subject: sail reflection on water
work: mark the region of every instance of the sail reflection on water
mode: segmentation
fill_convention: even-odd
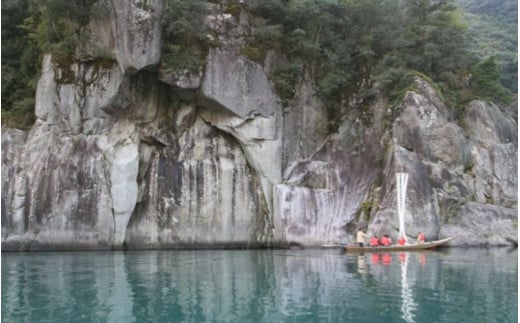
[[[415,322],[415,315],[414,313],[417,309],[417,304],[418,303],[414,302],[412,291],[409,285],[408,280],[407,274],[408,264],[408,253],[399,253],[399,259],[401,263],[401,293],[402,303],[401,308],[402,316],[403,320],[410,323]]]

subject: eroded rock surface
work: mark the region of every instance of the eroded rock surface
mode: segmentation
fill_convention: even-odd
[[[244,5],[234,14],[226,13],[224,5],[213,5],[206,23],[218,33],[219,47],[211,49],[201,70],[171,75],[160,68],[161,35],[159,19],[165,2],[104,0],[97,3],[107,14],[95,16],[89,24],[88,41],[82,49],[88,59],[58,68],[46,54],[37,90],[35,110],[37,119],[30,132],[2,128],[2,250],[34,250],[221,247],[312,246],[352,242],[357,227],[368,228],[368,234],[389,234],[394,240],[398,238],[395,172],[409,172],[405,220],[409,235],[424,231],[428,240],[457,235],[450,245],[505,245],[517,240],[517,120],[496,105],[475,100],[467,107],[464,121],[456,121],[454,110],[446,106],[431,84],[419,78],[397,106],[391,108],[382,96],[362,111],[350,109],[336,132],[327,132],[326,114],[307,72],[298,80],[294,98],[283,107],[269,77],[284,60],[280,53],[270,52],[262,65],[240,54],[252,26]]]

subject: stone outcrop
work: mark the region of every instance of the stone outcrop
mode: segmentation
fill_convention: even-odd
[[[405,224],[410,235],[423,231],[429,239],[457,235],[451,245],[505,245],[517,240],[517,121],[494,104],[474,101],[466,108],[465,119],[456,121],[454,110],[446,106],[431,84],[419,78],[397,106],[390,107],[383,96],[362,111],[349,110],[336,133],[326,133],[327,117],[309,76],[305,72],[297,83],[294,99],[284,108],[268,77],[284,61],[280,54],[271,51],[262,65],[239,54],[252,27],[244,5],[231,15],[222,4],[214,4],[206,23],[219,34],[220,47],[211,49],[201,70],[173,74],[160,69],[161,36],[159,18],[165,5],[163,1],[101,1],[96,5],[106,13],[95,16],[89,24],[88,41],[81,50],[89,58],[66,67],[54,66],[51,55],[45,55],[36,95],[36,121],[30,132],[2,128],[2,250],[58,250],[85,249],[307,246],[353,242],[354,231],[365,226],[370,234],[389,234],[396,240],[397,228],[395,173],[402,170],[410,173]]]
[[[516,187],[517,179],[516,121],[507,117],[496,106],[479,101],[474,101],[468,106],[462,128],[450,118],[450,113],[442,103],[431,87],[424,80],[416,79],[417,87],[421,90],[408,92],[399,108],[401,112],[393,124],[395,169],[410,172],[408,207],[409,214],[407,226],[415,229],[409,233],[421,231],[432,238],[456,235],[457,239],[451,245],[470,245],[477,244],[494,245],[505,244],[505,238],[516,240],[517,231],[516,222],[511,216],[517,209]],[[477,221],[468,221],[469,218],[482,216],[489,219],[489,213],[497,215],[497,221],[501,223],[501,239],[497,238],[496,225],[485,226],[485,219]],[[475,214],[468,216],[469,210],[476,210]],[[475,239],[477,235],[481,236],[478,244]]]
[[[160,60],[162,47],[160,17],[164,8],[164,0],[129,1],[119,0],[112,0],[112,21],[115,26],[114,30],[115,34],[115,52],[117,60],[121,68],[124,72],[133,73],[156,66]]]

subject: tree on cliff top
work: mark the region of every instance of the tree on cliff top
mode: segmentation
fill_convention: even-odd
[[[510,94],[500,83],[500,74],[498,73],[497,64],[494,56],[492,56],[482,61],[474,67],[472,75],[470,79],[471,85],[482,96],[498,102],[508,103],[510,99]]]

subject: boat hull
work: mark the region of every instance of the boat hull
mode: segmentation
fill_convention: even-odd
[[[450,237],[444,239],[427,242],[405,245],[378,246],[377,247],[365,246],[363,247],[350,245],[344,247],[347,252],[377,252],[400,251],[406,251],[423,250],[432,249],[445,244],[454,237]]]

